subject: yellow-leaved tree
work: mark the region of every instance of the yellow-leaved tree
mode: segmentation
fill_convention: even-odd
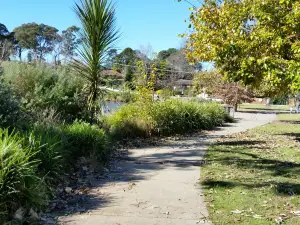
[[[187,56],[189,60],[194,62],[203,61],[214,62],[217,69],[228,80],[232,82],[241,82],[246,85],[258,88],[262,87],[267,93],[269,89],[274,94],[280,92],[294,93],[300,90],[300,0],[224,0],[205,0],[199,7],[195,6],[191,8],[192,12],[190,18],[192,31],[184,35],[187,39]]]

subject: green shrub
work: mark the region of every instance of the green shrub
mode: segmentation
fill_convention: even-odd
[[[82,157],[97,159],[100,162],[106,162],[111,152],[109,148],[109,139],[105,132],[96,125],[91,125],[88,123],[75,121],[73,124],[49,125],[39,124],[34,126],[33,131],[26,133],[27,140],[26,145],[32,149],[39,150],[38,154],[36,156],[40,161],[39,168],[40,174],[50,181],[54,181],[58,179],[63,171],[67,169],[70,165],[72,166],[76,161]]]
[[[225,118],[225,112],[220,105],[213,103],[203,103],[189,102],[191,101],[184,102],[180,100],[166,100],[166,101],[154,104],[154,108],[152,111],[153,117],[156,124],[156,128],[158,132],[164,135],[185,133],[194,131],[196,130],[211,129],[222,124]]]
[[[39,161],[37,169],[38,175],[44,178],[45,182],[51,186],[57,184],[63,172],[64,158],[63,160],[64,152],[62,141],[62,137],[60,131],[54,128],[40,127],[36,127],[30,132],[26,132],[24,135],[24,145],[29,148],[32,152],[36,152],[33,158]]]
[[[16,125],[19,120],[20,120],[21,114],[20,103],[18,99],[14,97],[12,92],[10,88],[3,82],[3,70],[1,66],[0,69],[0,118],[0,127],[5,127],[12,126]]]
[[[13,126],[17,125],[20,120],[22,113],[21,115],[21,110],[19,101],[13,96],[12,92],[7,86],[3,84],[1,80],[0,81],[0,127],[4,127]]]
[[[199,103],[187,101],[186,102],[179,100],[170,99],[162,102],[154,102],[151,107],[142,107],[137,104],[130,104],[123,106],[120,110],[113,114],[108,116],[104,119],[104,127],[114,136],[119,138],[130,137],[128,138],[137,137],[145,137],[157,134],[168,135],[186,133],[204,129],[211,129],[224,123],[226,118],[226,114],[223,108],[218,103]]]
[[[108,146],[108,139],[104,131],[97,126],[82,122],[75,122],[71,125],[68,125],[63,128],[64,144],[64,148],[67,152],[68,160],[75,160],[81,157],[92,157],[102,162],[106,162],[109,156],[110,152]]]
[[[137,104],[131,103],[133,104],[128,104],[123,106],[116,112],[104,118],[104,125],[103,123],[104,128],[108,130],[111,135],[115,138],[126,138],[143,137],[149,137],[154,129],[152,118],[150,117],[147,118],[144,113],[140,112],[143,110]]]
[[[70,121],[80,118],[83,119],[87,118],[86,95],[84,92],[84,83],[80,77],[69,68],[67,66],[55,67],[45,64],[39,64],[35,65],[13,62],[6,62],[4,65],[4,79],[11,87],[15,94],[21,98],[21,102],[24,108],[29,111],[34,115],[38,115],[45,110],[52,109],[59,113],[60,117],[65,120]]]
[[[39,161],[34,159],[37,153],[30,150],[23,145],[24,140],[19,133],[14,132],[10,135],[7,129],[5,130],[0,129],[0,212],[5,212],[0,215],[0,221],[5,221],[6,216],[11,214],[21,207],[29,207],[42,208],[47,202],[47,197],[43,180],[36,175],[36,172]]]
[[[106,91],[106,93],[104,95],[104,101],[112,101],[123,102],[127,103],[132,101],[134,97],[134,94],[131,93],[127,91],[123,92],[116,92],[110,91]]]

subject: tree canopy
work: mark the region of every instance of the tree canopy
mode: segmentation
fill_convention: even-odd
[[[163,60],[164,60],[170,56],[178,51],[176,48],[170,48],[167,50],[163,50],[158,53],[158,59]]]
[[[81,43],[82,41],[77,35],[80,30],[81,29],[75,26],[72,26],[66,29],[67,30],[62,31],[62,36],[61,34],[62,42],[61,53],[65,58],[67,60],[71,60],[74,56],[78,55],[76,53],[76,50]]]
[[[136,51],[128,47],[129,48],[125,48],[121,53],[114,56],[113,60],[115,63],[115,68],[118,70],[122,71],[125,67],[126,65],[130,65],[132,66],[136,64],[138,58],[137,55]]]
[[[243,0],[239,1],[233,0],[207,0],[198,8],[191,8],[192,12],[190,17],[192,32],[188,34],[187,51],[188,59],[192,61],[209,61],[214,62],[217,69],[230,81],[241,81],[246,85],[250,85],[256,87],[263,85],[265,89],[275,92],[285,91],[296,92],[300,91],[300,22],[300,2],[297,0]]]
[[[29,50],[33,52],[35,56],[35,59],[40,61],[45,58],[43,57],[48,53],[52,52],[55,45],[55,41],[57,40],[58,36],[58,30],[54,27],[49,26],[44,24],[28,23],[29,24],[24,24],[14,29],[15,37],[19,44],[21,48]]]
[[[15,40],[14,38],[14,34],[13,32],[9,32],[6,26],[5,25],[0,23],[0,61],[7,60],[9,59],[9,57],[12,53],[14,49]]]

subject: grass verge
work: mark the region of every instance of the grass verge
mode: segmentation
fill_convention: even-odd
[[[280,115],[279,120],[270,124],[242,133],[222,139],[210,148],[206,157],[207,163],[201,170],[201,180],[207,202],[211,220],[215,224],[282,224],[300,224],[299,212],[300,208],[300,153],[299,149],[300,145],[300,123],[298,115]]]
[[[291,110],[289,109],[291,108],[287,105],[270,105],[260,104],[256,104],[250,103],[252,104],[241,104],[239,107],[239,111],[270,111],[274,111],[283,112]]]

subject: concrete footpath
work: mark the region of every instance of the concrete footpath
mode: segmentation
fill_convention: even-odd
[[[89,225],[183,225],[210,224],[204,199],[199,181],[200,177],[200,166],[206,150],[213,141],[223,136],[245,131],[252,128],[266,124],[276,119],[276,114],[257,114],[237,113],[238,123],[230,124],[208,133],[195,135],[178,139],[171,138],[167,140],[159,146],[135,149],[131,149],[129,158],[118,163],[116,170],[112,172],[109,178],[105,179],[96,180],[92,182],[93,188],[90,195],[94,196],[86,204],[90,206],[88,212],[81,214],[63,217],[59,218],[60,224]]]

